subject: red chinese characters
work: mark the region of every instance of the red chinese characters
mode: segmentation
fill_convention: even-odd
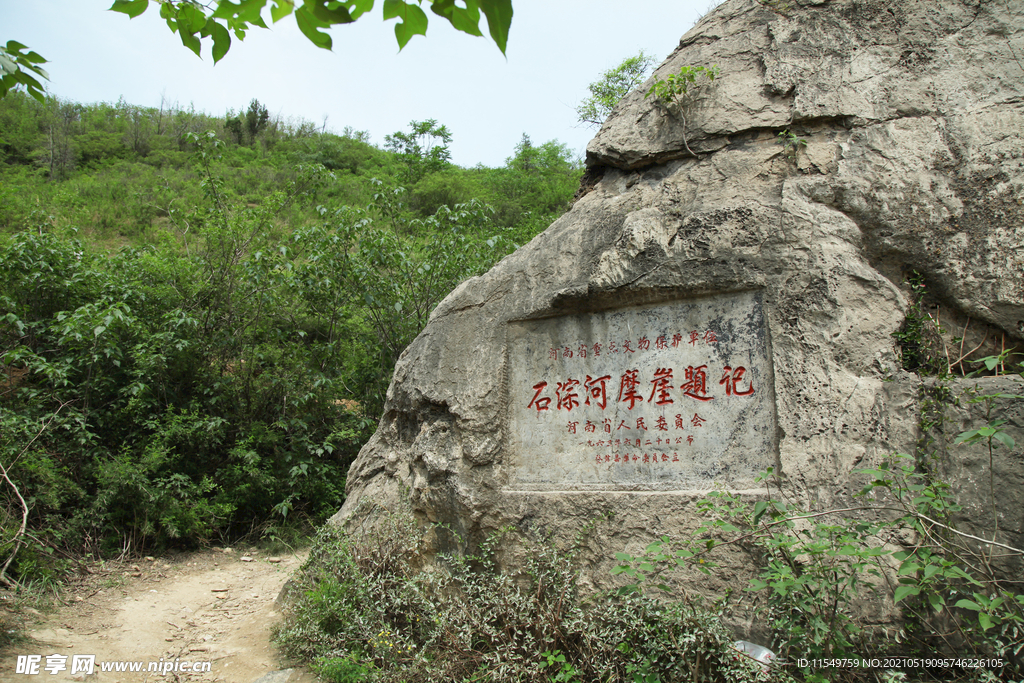
[[[682,345],[688,335],[690,346],[697,346],[701,341],[705,344],[713,344],[719,341],[716,333],[712,330],[706,330],[702,332],[693,330],[685,335],[679,332],[672,333],[670,343],[668,333],[660,334],[653,338],[645,334],[638,337],[635,343],[630,339],[623,340],[620,347],[614,341],[609,341],[607,345],[597,342],[590,345],[586,342],[579,341],[548,349],[548,358],[556,360],[561,359],[579,359],[573,362],[584,362],[590,357],[600,357],[603,349],[610,353],[633,353],[655,351],[662,351]]]
[[[536,407],[537,412],[545,411],[549,409],[551,398],[547,397],[540,397],[541,392],[547,387],[547,383],[543,381],[533,386],[533,388],[536,392],[527,407]]]
[[[579,381],[570,378],[563,382],[557,383],[556,394],[558,398],[557,408],[560,410],[564,408],[568,411],[579,405],[578,395],[575,390],[579,385]]]
[[[719,383],[725,386],[727,396],[728,395],[744,396],[754,394],[754,387],[751,381],[746,390],[740,390],[738,384],[742,381],[746,368],[741,366],[733,368],[727,365],[724,369],[724,373]]]
[[[638,370],[629,370],[621,376],[619,395],[617,400],[620,402],[629,402],[628,408],[632,410],[636,402],[644,402],[643,396],[636,392],[640,381],[638,378]]]
[[[637,404],[646,402],[656,406],[663,406],[675,404],[672,395],[674,372],[673,368],[657,368],[649,381],[651,388],[646,401],[640,391],[640,386],[643,380],[638,369],[628,370],[621,375],[617,401],[627,404],[627,409],[632,410]],[[607,374],[596,378],[588,375],[583,382],[571,377],[556,383],[555,396],[557,400],[556,409],[570,411],[581,406],[594,406],[604,411],[607,407],[608,384],[612,376]],[[684,369],[685,381],[678,387],[683,395],[705,403],[716,397],[708,394],[708,365],[694,366],[690,365]],[[746,377],[747,368],[740,366],[733,367],[726,364],[718,384],[724,387],[725,396],[749,396],[754,394],[755,387],[752,381]],[[548,385],[545,380],[533,385],[534,394],[527,406],[540,412],[550,410],[552,398],[543,394]],[[680,429],[680,417],[676,415],[676,426]]]
[[[706,365],[702,365],[697,367],[688,366],[685,371],[685,376],[686,382],[680,387],[683,391],[683,395],[702,401],[714,400],[712,396],[707,396],[707,386]]]
[[[658,368],[655,373],[655,377],[650,383],[654,385],[648,401],[660,406],[670,404],[674,402],[670,397],[669,390],[673,388],[671,384],[673,371],[669,368]],[[655,394],[657,394],[657,400],[655,400]]]
[[[603,411],[607,404],[605,383],[610,379],[610,375],[605,375],[598,378],[592,378],[589,374],[586,378],[584,386],[586,398],[585,405],[590,405],[590,399],[594,397],[596,403]]]

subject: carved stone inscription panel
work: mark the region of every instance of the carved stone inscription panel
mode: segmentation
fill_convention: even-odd
[[[509,443],[512,469],[509,490],[692,490],[721,485],[752,486],[757,473],[774,464],[776,445],[774,382],[767,327],[760,292],[741,292],[652,306],[511,323],[508,334]]]

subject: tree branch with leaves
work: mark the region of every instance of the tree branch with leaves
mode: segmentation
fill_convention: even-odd
[[[152,1],[160,5],[160,15],[185,46],[201,57],[202,40],[209,39],[212,43],[211,51],[215,63],[221,60],[231,48],[232,34],[241,41],[252,27],[269,28],[264,13],[269,8],[269,18],[272,24],[294,14],[298,28],[317,47],[331,49],[334,41],[325,30],[337,25],[354,23],[374,7],[374,0],[242,0],[235,2],[228,0],[115,0],[110,9],[134,18],[144,13]],[[476,36],[483,36],[480,26],[480,14],[486,17],[490,37],[504,54],[513,13],[511,0],[464,0],[458,5],[455,0],[428,0],[430,10],[450,23],[456,30]],[[421,7],[424,1],[383,0],[383,20],[398,19],[394,34],[401,50],[414,35],[426,35],[428,17]]]
[[[614,68],[604,72],[600,79],[588,85],[591,95],[576,107],[579,123],[600,127],[617,103],[627,94],[644,82],[656,62],[654,57],[641,51],[637,54],[627,58]]]
[[[39,65],[48,62],[44,58],[17,41],[9,40],[5,46],[0,46],[0,100],[10,91],[19,86],[24,86],[29,94],[39,102],[44,102],[43,86],[38,81],[35,76],[40,77],[45,80],[49,79],[48,73]]]

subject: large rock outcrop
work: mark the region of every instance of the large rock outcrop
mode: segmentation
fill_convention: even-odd
[[[820,506],[840,505],[851,497],[854,470],[918,447],[921,376],[903,370],[895,338],[911,302],[905,275],[915,271],[924,279],[933,315],[965,342],[946,341],[950,364],[977,344],[976,358],[1024,340],[1024,8],[1003,0],[728,0],[689,31],[655,76],[663,78],[685,66],[719,66],[718,79],[696,85],[678,104],[666,106],[644,96],[651,83],[624,98],[587,149],[591,190],[546,231],[484,275],[465,282],[443,301],[397,364],[381,425],[351,469],[341,522],[362,514],[361,500],[389,506],[408,500],[419,519],[443,524],[457,533],[437,535],[437,550],[463,549],[506,524],[541,528],[566,540],[591,521],[610,512],[591,545],[592,580],[601,584],[613,553],[694,526],[693,501],[712,487],[754,490],[756,473],[769,465],[781,469],[797,497]],[[725,586],[744,570],[739,556],[715,578]],[[1006,508],[1000,528],[1022,530],[1022,511]],[[1022,437],[1005,468],[1020,477]],[[974,482],[979,462],[956,471]]]

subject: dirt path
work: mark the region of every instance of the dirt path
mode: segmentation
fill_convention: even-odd
[[[252,683],[268,673],[287,668],[269,639],[272,626],[281,618],[275,600],[286,579],[303,561],[305,553],[269,557],[264,553],[243,554],[229,549],[146,561],[103,569],[97,568],[65,595],[66,605],[29,628],[30,639],[0,654],[0,681],[95,681],[104,683],[146,681]],[[296,669],[290,674],[279,674],[272,683],[315,683],[315,677],[307,671]],[[17,674],[18,655],[41,655],[36,675]],[[95,655],[94,675],[72,674],[76,655]],[[102,671],[102,663],[142,663],[140,672]],[[48,655],[64,656],[64,670],[47,671]],[[146,670],[150,663],[172,669],[164,674]],[[209,672],[197,673],[183,669],[208,663]]]

